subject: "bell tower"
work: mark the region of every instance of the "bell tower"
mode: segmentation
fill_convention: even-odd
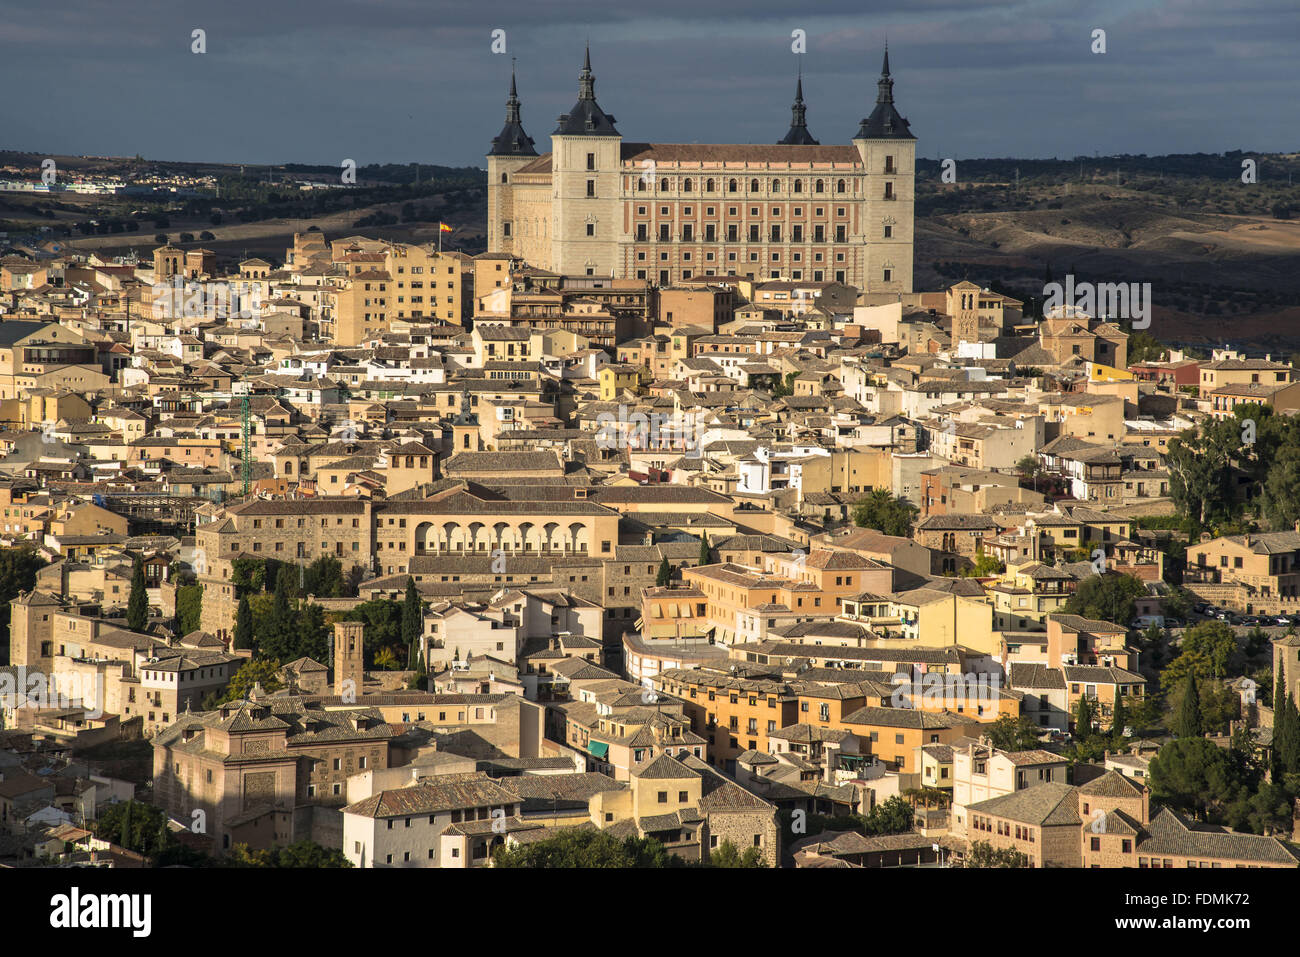
[[[364,654],[363,647],[364,623],[352,621],[341,621],[334,624],[334,695],[355,701],[360,695],[364,678]]]

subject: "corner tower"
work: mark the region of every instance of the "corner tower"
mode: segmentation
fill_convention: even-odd
[[[807,128],[806,121],[806,109],[803,97],[801,71],[797,80],[796,94],[792,109],[791,127],[786,134],[777,144],[781,145],[819,145],[818,141],[812,137]]]
[[[886,47],[875,108],[862,122],[853,139],[865,168],[865,214],[862,237],[866,249],[865,292],[909,293],[913,291],[914,193],[916,139],[911,132],[907,121],[895,108],[888,52]]]
[[[615,118],[597,105],[588,48],[580,76],[579,100],[569,112],[561,116],[552,137],[553,236],[550,269],[566,275],[609,277],[615,275],[617,248],[622,235],[620,186],[622,137],[614,126]]]
[[[517,93],[513,64],[512,69],[505,124],[493,143],[488,155],[488,226],[487,251],[513,253],[516,226],[514,205],[513,173],[538,157],[533,140],[522,128],[520,102]]]

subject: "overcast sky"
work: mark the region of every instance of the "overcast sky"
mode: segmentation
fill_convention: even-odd
[[[309,0],[290,3],[274,0],[48,0],[18,3],[0,0],[0,147],[56,154],[135,155],[161,159],[266,163],[413,162],[478,166],[502,124],[511,55],[516,57],[525,128],[544,152],[558,116],[575,102],[584,40],[590,36],[597,97],[626,139],[668,142],[775,142],[788,128],[796,67],[791,32],[805,30],[804,85],[810,132],[823,143],[847,143],[874,101],[883,43],[888,36],[897,102],[925,157],[1070,157],[1082,154],[1296,150],[1300,125],[1300,5],[1294,0],[1060,0],[1032,2],[821,0],[802,13],[794,0],[659,0],[599,5],[591,0]],[[207,53],[190,53],[194,29],[206,30]],[[507,55],[490,51],[495,29],[506,30]],[[1095,29],[1105,29],[1106,53],[1091,52]]]

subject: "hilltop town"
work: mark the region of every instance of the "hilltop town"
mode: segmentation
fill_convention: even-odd
[[[888,55],[851,145],[823,146],[809,132],[800,79],[788,133],[771,146],[627,143],[597,101],[589,55],[547,154],[527,135],[516,81],[488,159],[488,252],[302,230],[278,260],[228,258],[197,244],[159,245],[149,258],[105,257],[62,240],[12,246],[0,263],[0,595],[7,604],[7,663],[0,671],[0,866],[35,867],[241,863],[370,868],[528,867],[582,861],[660,867],[1298,867],[1300,826],[1300,496],[1293,479],[1300,456],[1300,374],[1289,362],[1219,348],[1204,356],[1163,346],[1150,321],[1150,291],[1119,284],[1075,296],[1075,276],[1062,276],[1039,310],[974,280],[913,289],[914,135],[896,105]]]

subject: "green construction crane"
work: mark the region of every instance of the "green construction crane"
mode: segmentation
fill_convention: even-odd
[[[251,426],[250,405],[248,396],[243,396],[241,403],[242,459],[241,465],[243,497],[247,497],[250,493],[252,466],[251,439]]]

